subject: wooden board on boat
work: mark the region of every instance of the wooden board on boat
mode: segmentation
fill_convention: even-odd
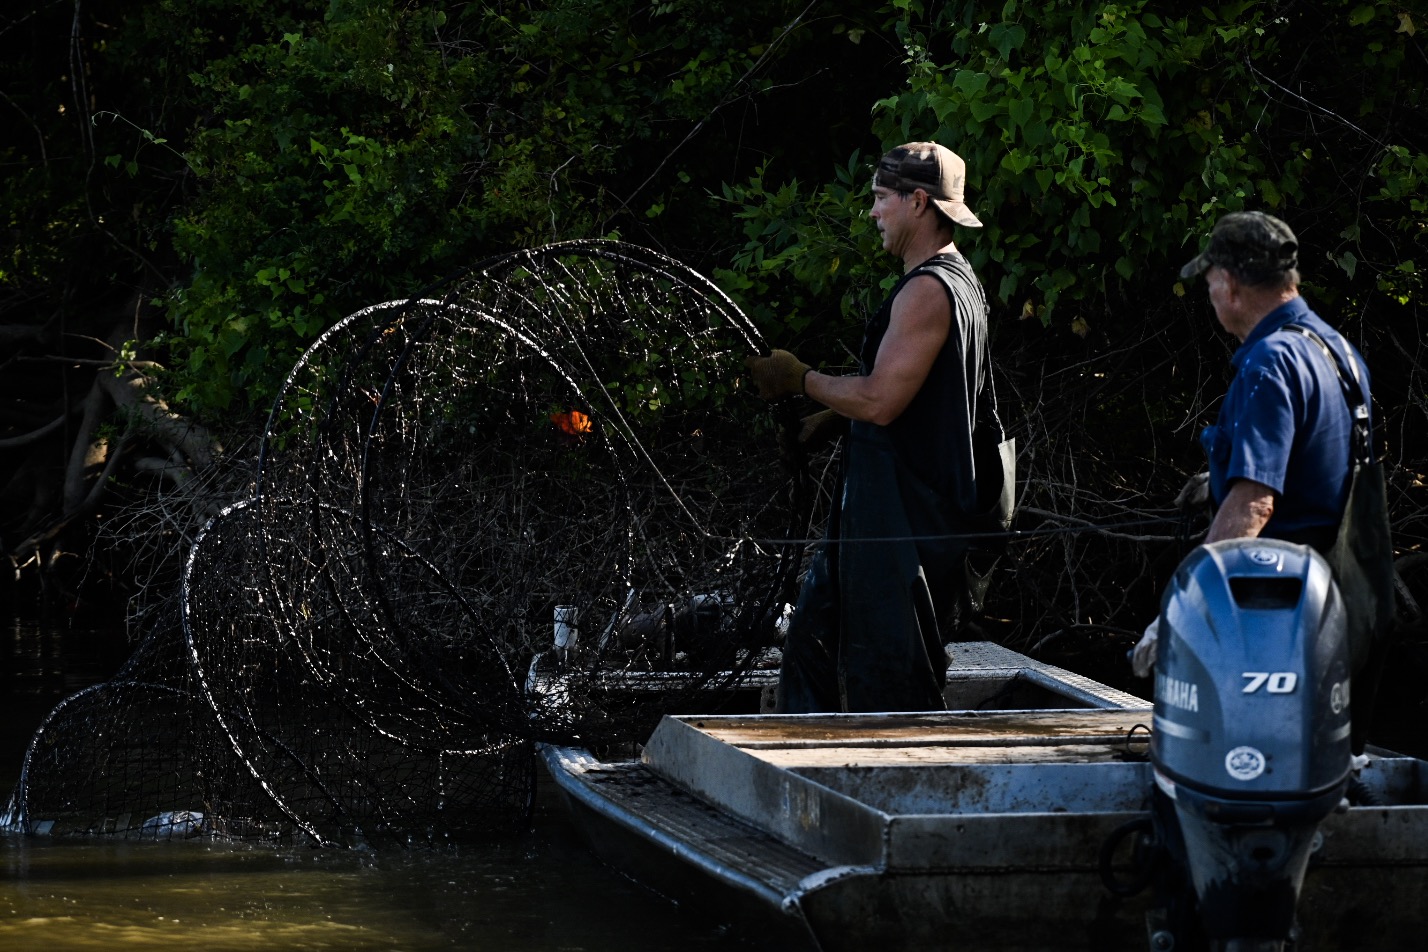
[[[983,699],[1025,697],[1030,682],[1053,699],[1032,709],[959,711],[912,714],[666,717],[636,761],[604,765],[583,751],[548,747],[543,755],[596,849],[606,860],[674,899],[716,909],[723,919],[758,923],[749,930],[780,950],[973,950],[1144,949],[1146,897],[1113,898],[1102,883],[1099,850],[1116,829],[1145,815],[1152,784],[1147,756],[1150,705],[1090,681],[1062,682],[1058,669],[1034,668],[1029,660],[990,645],[948,687]],[[1353,808],[1329,818],[1299,904],[1306,934],[1300,951],[1413,948],[1428,927],[1428,915],[1418,897],[1428,885],[1428,763],[1377,750],[1362,777],[1386,805]]]

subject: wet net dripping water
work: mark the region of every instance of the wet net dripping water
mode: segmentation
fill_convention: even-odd
[[[763,405],[733,390],[744,358],[762,346],[751,323],[709,282],[670,258],[616,242],[574,242],[495,258],[420,298],[364,308],[327,331],[294,366],[268,419],[252,495],[232,501],[197,535],[187,554],[180,586],[118,677],[63,701],[31,741],[20,782],[0,820],[10,830],[56,835],[221,839],[381,846],[499,835],[525,827],[534,786],[532,744],[600,745],[638,739],[664,711],[709,709],[770,675],[781,617],[795,589],[804,546],[770,540],[808,538],[816,493],[774,461]]]

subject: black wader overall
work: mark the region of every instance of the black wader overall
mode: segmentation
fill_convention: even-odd
[[[860,357],[860,374],[869,375],[889,324],[893,299],[915,275],[930,275],[943,282],[953,311],[948,338],[921,389],[897,420],[886,427],[854,420],[844,446],[837,500],[825,538],[811,563],[788,631],[780,680],[780,712],[899,711],[942,709],[946,669],[944,646],[980,593],[971,591],[967,567],[968,541],[955,535],[966,530],[963,514],[977,512],[978,496],[973,463],[972,434],[987,357],[987,308],[980,284],[961,254],[944,254],[928,260],[904,276],[867,325]]]

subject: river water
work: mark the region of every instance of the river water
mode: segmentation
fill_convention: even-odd
[[[369,852],[234,846],[198,841],[150,843],[24,837],[0,834],[0,951],[68,952],[80,950],[403,950],[501,950],[505,952],[723,952],[756,948],[705,921],[697,920],[594,860],[570,822],[552,783],[542,776],[531,832],[497,844],[442,850]],[[46,630],[12,623],[5,627],[0,670],[0,797],[7,796],[18,776],[29,735],[56,701],[112,671],[114,633]]]
[[[768,947],[689,914],[598,862],[587,849],[549,778],[541,777],[531,831],[500,843],[443,850],[383,851],[256,847],[193,840],[155,843],[0,835],[0,952],[78,952],[82,950],[350,950],[552,952],[748,952]],[[11,623],[0,631],[0,799],[14,786],[31,733],[55,703],[74,691],[106,678],[121,662],[121,640],[112,632],[55,631]],[[1382,727],[1395,729],[1377,742],[1423,757],[1425,740],[1418,706],[1382,718]]]

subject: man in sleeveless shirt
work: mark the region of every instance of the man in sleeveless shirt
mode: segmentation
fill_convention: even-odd
[[[1221,326],[1241,342],[1231,361],[1234,375],[1215,424],[1204,429],[1200,440],[1208,458],[1208,490],[1217,508],[1205,541],[1263,537],[1310,545],[1325,555],[1333,547],[1348,496],[1351,476],[1350,439],[1353,422],[1335,362],[1302,328],[1312,332],[1335,353],[1355,378],[1366,406],[1370,404],[1368,370],[1357,350],[1312,310],[1298,292],[1297,238],[1284,221],[1260,211],[1228,213],[1216,224],[1206,249],[1180,271],[1184,279],[1204,274],[1212,307]],[[1154,662],[1158,623],[1153,622],[1132,655],[1136,674],[1148,677]]]
[[[987,368],[987,308],[980,282],[954,244],[954,226],[982,226],[965,201],[965,162],[944,146],[919,141],[894,148],[880,160],[874,177],[871,216],[882,235],[883,248],[902,260],[905,275],[866,326],[858,375],[838,376],[815,371],[785,350],[747,361],[760,395],[769,400],[803,393],[849,422],[837,499],[827,533],[806,574],[786,639],[779,689],[780,712],[928,710],[942,708],[946,669],[945,646],[970,603],[965,530],[959,537],[959,515],[975,511],[979,502],[972,457],[972,432]]]

